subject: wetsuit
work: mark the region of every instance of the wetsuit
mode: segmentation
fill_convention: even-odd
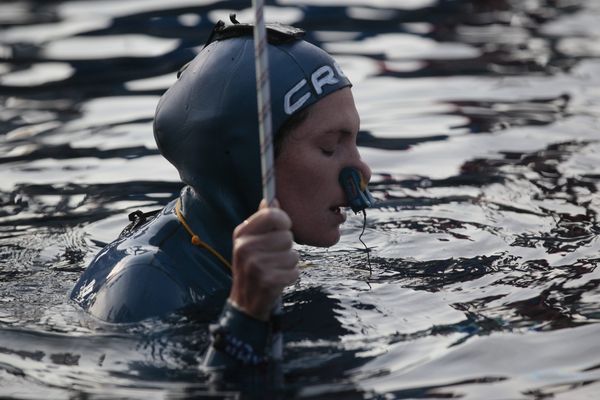
[[[231,262],[233,229],[257,210],[261,197],[260,158],[254,65],[254,52],[251,31],[227,32],[227,28],[221,28],[213,39],[186,68],[177,81],[162,97],[158,105],[154,125],[154,133],[159,150],[178,170],[183,181],[189,185],[182,192],[180,198],[169,203],[159,215],[136,231],[111,243],[100,252],[80,278],[72,292],[71,298],[94,316],[109,322],[131,322],[164,315],[191,307],[211,318],[218,318],[220,328],[207,359],[207,365],[225,366],[259,362],[264,353],[268,334],[268,325],[245,314],[226,303],[232,281],[230,269],[211,251],[192,244],[190,234],[180,219],[184,220],[191,231],[227,262]],[[271,73],[271,104],[274,132],[278,132],[291,115],[300,111],[327,95],[351,84],[340,68],[326,52],[302,40],[297,30],[278,35],[269,45],[269,62]],[[224,352],[217,342],[223,337],[223,332],[251,347],[251,351],[240,355]],[[181,219],[175,212],[180,201]]]

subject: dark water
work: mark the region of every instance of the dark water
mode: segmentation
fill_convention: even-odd
[[[600,249],[598,215],[600,208],[600,3],[593,0],[378,0],[282,0],[267,11],[267,18],[310,29],[309,39],[332,52],[355,84],[354,91],[362,119],[361,151],[375,173],[371,187],[380,205],[368,214],[365,241],[372,247],[370,272],[358,239],[362,219],[350,216],[340,244],[328,250],[301,248],[305,265],[301,279],[286,295],[285,398],[340,399],[600,399]],[[95,253],[127,224],[126,214],[136,209],[151,210],[168,202],[181,188],[176,171],[157,153],[150,124],[159,95],[175,80],[175,71],[198,51],[215,21],[236,9],[239,20],[251,20],[248,1],[119,1],[5,1],[0,4],[0,353],[0,396],[17,399],[198,398],[239,398],[236,387],[216,388],[197,367],[207,342],[206,325],[187,315],[117,327],[94,321],[67,302],[67,293]]]

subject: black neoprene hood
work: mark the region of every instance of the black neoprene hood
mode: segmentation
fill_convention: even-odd
[[[255,211],[261,198],[260,160],[253,38],[247,35],[228,38],[218,38],[210,43],[192,60],[172,87],[162,96],[157,107],[154,125],[154,135],[160,152],[178,169],[181,179],[192,187],[214,206],[226,205],[227,213],[239,223]],[[298,35],[291,40],[269,44],[268,51],[270,74],[272,123],[274,135],[291,116],[331,93],[351,84],[333,58],[323,50],[303,40]]]

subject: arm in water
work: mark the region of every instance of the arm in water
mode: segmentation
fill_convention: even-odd
[[[231,292],[218,324],[213,331],[213,342],[204,361],[207,367],[232,367],[241,364],[257,364],[264,358],[265,348],[269,331],[268,322],[270,314],[275,302],[285,287],[293,283],[299,277],[298,254],[293,248],[293,240],[290,217],[280,208],[275,200],[275,207],[267,208],[266,201],[262,200],[258,211],[236,228],[233,234],[233,257],[232,270],[233,280]]]

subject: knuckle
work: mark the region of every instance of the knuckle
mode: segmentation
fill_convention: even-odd
[[[275,219],[277,214],[277,209],[271,208],[267,208],[262,210],[261,211],[261,217],[262,217],[269,221]]]
[[[290,263],[294,266],[296,266],[298,264],[299,260],[299,254],[297,250],[292,249],[289,251],[289,255]]]
[[[288,229],[290,228],[292,224],[291,219],[288,214],[284,211],[282,210],[278,210],[279,212],[281,221],[284,226]]]
[[[300,269],[297,267],[295,267],[293,271],[292,278],[293,276],[292,283],[296,281],[300,276]]]
[[[249,250],[248,241],[246,238],[238,238],[234,240],[234,249],[233,251],[235,256],[239,258],[244,258],[246,257]]]
[[[288,227],[288,225],[291,225],[291,221],[288,215],[284,210],[277,208],[272,208],[271,207],[269,216],[270,218],[276,225],[282,229],[284,229]]]
[[[234,240],[239,237],[240,237],[242,232],[243,232],[243,223],[241,224],[236,226],[233,232],[233,236]]]
[[[245,268],[255,268],[260,265],[260,252],[257,246],[255,238],[251,237],[245,237],[239,238],[234,242],[234,247],[233,254],[234,258],[239,264]]]
[[[291,246],[293,246],[293,238],[294,240],[293,234],[290,230],[286,230],[288,231],[285,231],[285,238],[291,249]]]
[[[271,241],[273,247],[284,251],[288,251],[292,249],[293,245],[293,237],[290,231],[285,231],[281,232],[278,232],[273,235],[273,239]]]

